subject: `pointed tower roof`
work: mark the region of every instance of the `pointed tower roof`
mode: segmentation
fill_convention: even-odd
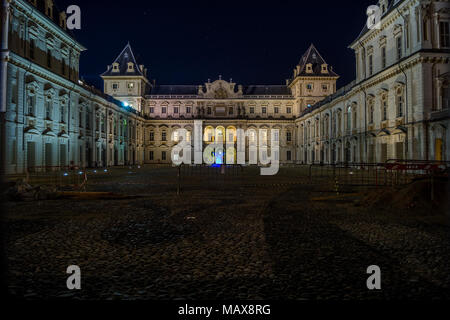
[[[328,72],[326,73],[322,73],[322,65],[327,64],[314,45],[312,43],[308,49],[302,57],[299,63],[300,70],[297,76],[303,76],[307,77],[316,76],[321,76],[321,77],[325,76],[338,77],[338,76],[331,68],[327,68]],[[311,64],[312,68],[312,72],[307,72],[307,65]]]
[[[128,43],[119,55],[114,61],[112,65],[108,66],[107,71],[100,76],[140,76],[145,77],[144,73],[142,72],[138,63],[134,55],[133,51],[129,42]],[[128,65],[130,62],[133,63],[133,67],[132,71],[128,69]],[[114,64],[118,64],[118,71],[114,71],[113,68]]]

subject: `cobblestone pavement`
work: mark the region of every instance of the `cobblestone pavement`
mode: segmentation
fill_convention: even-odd
[[[175,184],[158,171],[135,174],[127,172],[112,178],[94,181],[89,186],[91,191],[119,191],[123,193],[138,194],[141,198],[124,200],[54,201],[6,202],[7,213],[3,219],[9,274],[9,291],[16,297],[32,299],[48,298],[105,299],[313,299],[450,299],[450,278],[448,268],[450,260],[450,229],[444,218],[431,215],[424,217],[418,213],[398,214],[388,209],[378,211],[351,201],[313,201],[312,197],[326,194],[333,188],[319,185],[310,185],[306,179],[295,178],[298,184],[283,184],[294,179],[285,174],[265,185],[259,179],[255,185],[250,178],[233,185],[218,181],[202,185],[189,185],[187,177],[182,195],[177,196]],[[66,289],[66,268],[70,265],[79,265],[82,273],[82,290],[73,292]],[[371,265],[379,265],[382,272],[382,291],[368,291],[366,268]]]

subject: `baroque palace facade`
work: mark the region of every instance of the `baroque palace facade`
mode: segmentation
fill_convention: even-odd
[[[449,71],[450,45],[449,27],[450,17],[448,1],[396,0],[381,0],[378,4],[382,10],[381,29],[365,29],[350,46],[356,53],[356,80],[336,91],[337,75],[312,44],[302,57],[285,85],[242,85],[220,79],[197,85],[161,85],[148,80],[146,68],[137,62],[129,43],[103,74],[104,93],[87,85],[78,79],[79,57],[84,49],[66,28],[66,13],[58,11],[52,0],[2,0],[2,78],[1,89],[2,163],[7,173],[22,173],[28,168],[75,165],[82,167],[136,164],[171,163],[171,149],[178,141],[176,129],[187,129],[189,139],[201,133],[205,146],[217,139],[236,142],[236,129],[263,131],[269,136],[272,129],[280,130],[280,150],[279,159],[282,164],[290,163],[383,162],[390,159],[450,160],[449,116],[450,112]],[[194,120],[203,122],[203,132],[194,133]],[[247,139],[258,139],[251,134]]]

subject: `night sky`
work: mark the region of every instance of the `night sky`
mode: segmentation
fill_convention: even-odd
[[[79,5],[82,12],[82,30],[75,31],[76,39],[88,49],[81,56],[81,77],[90,83],[102,88],[101,75],[129,41],[139,62],[149,69],[148,77],[160,84],[202,84],[209,79],[216,80],[219,74],[226,80],[232,79],[239,84],[284,84],[308,47],[313,42],[325,59],[341,77],[338,83],[338,88],[354,80],[354,53],[348,46],[357,36],[366,22],[366,8],[376,0],[340,1],[331,0],[309,1],[270,2],[245,0],[237,1],[155,1],[55,0],[60,10],[71,4]]]

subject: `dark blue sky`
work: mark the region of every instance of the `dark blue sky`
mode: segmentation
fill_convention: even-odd
[[[149,77],[161,84],[201,84],[210,79],[217,79],[220,73],[226,81],[230,78],[239,84],[284,84],[310,43],[314,43],[325,59],[341,77],[338,83],[339,88],[354,79],[354,53],[347,47],[358,35],[366,20],[365,14],[367,6],[376,2],[364,0],[352,1],[306,1],[270,2],[245,0],[237,1],[154,1],[56,0],[61,10],[71,4],[78,4],[82,11],[82,30],[75,32],[77,39],[89,49],[81,55],[81,76],[97,86],[102,86],[99,76],[116,57],[129,40],[139,61],[149,69]]]

